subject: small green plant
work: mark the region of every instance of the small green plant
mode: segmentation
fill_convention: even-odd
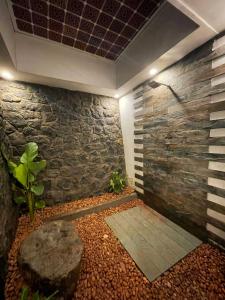
[[[30,218],[33,221],[35,209],[44,208],[45,206],[45,201],[36,199],[36,196],[42,195],[44,191],[44,185],[37,182],[37,176],[46,166],[46,160],[34,161],[38,155],[38,145],[33,142],[29,142],[25,147],[25,151],[20,158],[20,162],[17,164],[9,159],[4,155],[8,165],[9,171],[13,178],[13,190],[15,194],[14,199],[16,203],[20,205],[25,203],[28,206]]]
[[[110,192],[116,193],[117,194],[121,192],[125,187],[126,181],[118,171],[114,171],[112,174],[110,181],[109,188]]]
[[[56,291],[48,297],[42,297],[39,295],[39,291],[36,292],[32,295],[30,295],[30,292],[28,287],[23,287],[20,295],[20,300],[30,300],[28,299],[35,300],[53,300],[55,295],[59,292],[57,291]]]

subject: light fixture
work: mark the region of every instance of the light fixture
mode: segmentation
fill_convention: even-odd
[[[8,71],[2,71],[1,73],[1,77],[6,80],[13,80],[14,76]]]
[[[119,98],[119,94],[115,94],[114,98],[115,97],[117,100]]]
[[[149,73],[151,74],[149,75],[153,75],[152,76],[157,74],[158,70],[157,72],[157,69],[153,68],[151,69],[150,69]]]

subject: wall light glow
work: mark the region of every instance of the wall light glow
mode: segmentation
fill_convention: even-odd
[[[115,94],[114,98],[115,97],[117,100],[119,98],[119,94]]]
[[[150,68],[149,74],[153,76],[153,75],[157,74],[158,70],[157,72],[157,69],[153,68],[151,70]]]
[[[1,77],[4,79],[9,80],[13,80],[14,76],[12,75],[13,74],[8,71],[2,71],[1,73]]]

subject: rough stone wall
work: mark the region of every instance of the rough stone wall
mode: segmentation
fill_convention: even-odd
[[[102,193],[108,189],[109,178],[113,170],[121,169],[124,173],[124,155],[121,131],[118,100],[112,98],[96,95],[37,85],[21,83],[9,82],[1,80],[0,87],[3,91],[1,98],[4,118],[6,123],[6,132],[13,148],[13,152],[14,156],[18,156],[23,152],[25,143],[31,141],[37,142],[40,150],[40,156],[47,160],[47,168],[42,174],[42,178],[45,184],[46,189],[43,197],[49,205]]]
[[[17,211],[16,207],[13,202],[12,198],[11,187],[9,178],[6,166],[3,158],[0,151],[0,299],[4,299],[4,284],[7,267],[7,257],[10,246],[15,233],[17,220]],[[2,115],[1,104],[0,102],[0,144],[5,145],[8,150],[9,146],[8,141],[4,133],[4,123]]]
[[[146,82],[136,90],[136,95],[143,103],[142,120],[137,113],[135,124],[137,129],[136,135],[143,135],[143,140],[135,140],[143,145],[143,149],[136,149],[136,152],[143,153],[143,158],[135,157],[136,161],[143,162],[143,176],[135,175],[143,181],[144,198],[152,207],[194,233],[204,238],[206,234],[206,224],[207,216],[206,212],[208,184],[207,179],[209,175],[208,166],[208,159],[215,159],[208,153],[209,137],[209,130],[212,126],[209,115],[211,84],[210,76],[211,66],[210,56],[212,47],[212,41],[210,41],[155,77],[155,81],[171,86],[174,92],[167,87],[162,85],[154,89]],[[139,130],[141,125],[143,130]]]

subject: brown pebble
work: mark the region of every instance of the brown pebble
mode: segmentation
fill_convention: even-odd
[[[73,300],[128,300],[169,299],[173,300],[180,299],[188,300],[199,299],[224,299],[225,291],[225,278],[224,274],[225,266],[225,254],[217,248],[207,244],[203,244],[193,251],[173,267],[152,283],[140,272],[135,263],[117,239],[105,222],[104,218],[114,213],[139,205],[144,206],[143,202],[137,199],[123,205],[81,218],[73,222],[77,229],[85,247],[84,254],[82,260],[80,277]],[[46,218],[61,213],[68,212],[72,210],[97,204],[112,200],[115,195],[107,194],[101,196],[75,201],[51,208],[47,208],[37,212],[32,229],[27,216],[20,216],[18,228],[15,240],[10,251],[8,261],[9,265],[5,289],[5,300],[18,300],[19,290],[25,284],[21,275],[18,270],[16,261],[17,253],[23,239],[31,232],[42,224]],[[132,190],[127,189],[124,193],[130,193]]]

